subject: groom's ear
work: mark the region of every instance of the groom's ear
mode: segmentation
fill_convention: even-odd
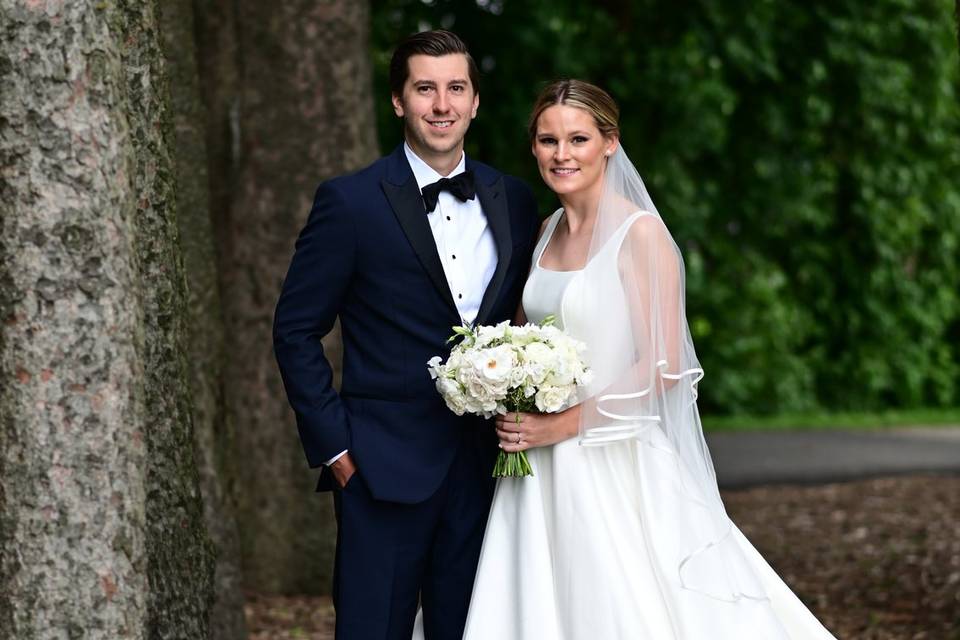
[[[474,95],[472,108],[471,113],[471,119],[476,118],[478,110],[479,104],[479,94],[475,93]]]
[[[403,105],[402,100],[400,96],[396,94],[391,94],[391,101],[393,105],[395,114],[399,117],[404,117]]]

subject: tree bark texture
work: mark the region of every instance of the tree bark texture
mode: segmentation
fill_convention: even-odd
[[[175,175],[171,152],[173,134],[161,39],[154,3],[130,0],[121,4],[126,13],[125,42],[134,44],[124,60],[127,76],[131,132],[136,149],[137,227],[136,255],[139,259],[139,284],[144,306],[146,435],[147,439],[147,537],[149,592],[149,639],[207,638],[209,610],[213,599],[214,550],[206,531],[195,456],[190,376],[186,361],[187,290],[179,241]]]
[[[0,583],[0,640],[51,638],[205,638],[212,583],[212,554],[204,528],[194,460],[190,400],[184,357],[185,290],[177,240],[162,61],[152,1],[66,3],[56,0],[0,0],[0,80],[4,89],[0,103],[0,318]]]
[[[166,0],[159,6],[173,123],[173,149],[179,230],[188,290],[187,302],[189,383],[192,391],[195,447],[206,526],[216,549],[215,600],[210,615],[210,637],[214,640],[239,640],[246,637],[241,581],[239,541],[236,519],[236,490],[234,458],[227,453],[233,449],[232,425],[226,416],[222,382],[225,358],[222,309],[218,287],[217,264],[211,223],[206,141],[206,113],[201,99],[196,54],[192,0]]]
[[[377,155],[369,54],[369,7],[366,1],[337,0],[320,3],[306,0],[265,3],[254,0],[196,0],[202,85],[209,115],[208,129],[213,217],[219,255],[221,295],[226,323],[226,399],[236,425],[236,455],[240,477],[241,531],[245,584],[256,590],[278,592],[321,592],[329,589],[335,528],[329,499],[312,494],[317,472],[308,472],[272,352],[271,328],[273,311],[297,233],[306,220],[316,186],[325,179],[363,166]],[[341,356],[337,335],[325,340],[332,363]]]

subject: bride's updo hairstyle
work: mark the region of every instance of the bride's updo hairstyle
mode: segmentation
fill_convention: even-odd
[[[551,82],[540,94],[533,107],[528,126],[528,131],[531,142],[535,139],[539,117],[548,108],[557,105],[564,105],[582,109],[590,113],[602,135],[608,137],[619,133],[619,108],[611,96],[601,88],[584,81],[573,79],[565,79]]]

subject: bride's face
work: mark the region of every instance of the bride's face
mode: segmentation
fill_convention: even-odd
[[[600,188],[606,156],[614,151],[618,139],[603,136],[590,113],[583,109],[565,105],[555,105],[543,110],[537,121],[537,129],[533,144],[533,153],[536,158],[541,176],[547,185],[558,195],[568,195]]]

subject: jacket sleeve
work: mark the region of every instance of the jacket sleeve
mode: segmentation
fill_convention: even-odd
[[[297,240],[294,254],[283,285],[273,322],[273,346],[289,402],[295,412],[300,439],[310,467],[317,467],[349,447],[349,419],[340,397],[333,387],[333,372],[320,341],[333,327],[353,275],[357,241],[354,221],[344,199],[329,182],[318,187],[308,220]]]

